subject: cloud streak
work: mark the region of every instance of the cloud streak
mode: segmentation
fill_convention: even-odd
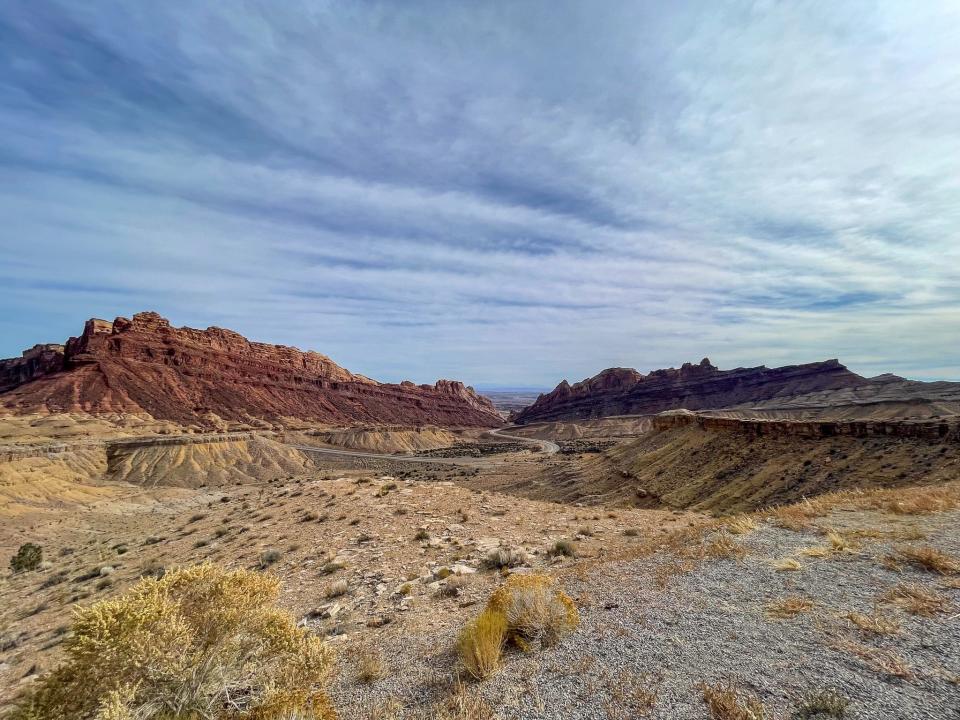
[[[81,318],[156,309],[178,324],[228,326],[253,338],[319,349],[355,371],[387,380],[457,377],[479,384],[550,386],[563,377],[579,379],[613,364],[651,369],[709,356],[722,366],[802,362],[836,356],[866,375],[890,370],[918,378],[960,378],[960,179],[953,159],[960,156],[960,18],[955,5],[726,3],[721,5],[615,3],[485,3],[459,7],[438,3],[252,3],[228,7],[179,2],[146,5],[101,1],[9,3],[0,8],[0,205],[5,220],[0,239],[0,356],[77,332]]]

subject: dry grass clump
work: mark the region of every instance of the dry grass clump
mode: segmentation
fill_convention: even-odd
[[[865,507],[882,510],[896,514],[906,515],[927,514],[952,510],[960,508],[960,483],[950,483],[942,486],[925,486],[867,491],[863,493],[862,502]]]
[[[766,720],[769,716],[763,704],[758,698],[739,691],[733,684],[728,682],[712,685],[702,684],[701,688],[705,702],[713,720]]]
[[[341,579],[330,583],[324,590],[324,598],[331,599],[343,596],[348,592],[349,588],[348,584],[346,580]]]
[[[738,515],[726,519],[724,523],[727,531],[734,535],[745,535],[755,530],[758,526],[756,521],[751,517],[747,515]]]
[[[828,718],[844,718],[850,701],[831,688],[812,692],[804,696],[792,715],[793,720],[824,720]]]
[[[458,639],[457,648],[467,673],[480,680],[499,668],[502,650],[509,641],[524,650],[529,650],[537,643],[547,647],[575,628],[579,621],[579,616],[573,601],[563,592],[555,588],[553,578],[540,574],[514,574],[490,596],[484,610],[464,628]]]
[[[809,528],[815,518],[829,514],[834,508],[842,506],[883,511],[903,515],[914,515],[948,511],[960,508],[960,482],[952,482],[941,485],[935,485],[864,490],[860,489],[841,491],[821,495],[813,499],[805,499],[801,502],[772,509],[767,514],[770,520],[781,527],[797,531]]]
[[[835,531],[830,530],[825,533],[827,544],[805,548],[799,552],[809,557],[820,558],[830,557],[838,554],[851,553],[855,552],[858,546],[852,541]]]
[[[434,710],[429,720],[495,720],[496,714],[491,706],[481,697],[476,694],[470,694],[464,684],[458,681],[452,694],[442,702]]]
[[[370,684],[386,676],[387,672],[386,664],[380,651],[374,645],[365,643],[353,648],[350,653],[356,669],[356,676],[358,681],[364,684]]]
[[[905,660],[891,651],[860,644],[847,639],[843,639],[833,644],[834,648],[851,654],[859,658],[872,669],[877,672],[903,679],[910,679],[915,674]]]
[[[747,555],[747,548],[735,540],[729,535],[725,533],[721,533],[704,545],[704,553],[705,557],[715,559],[726,559],[741,560]]]
[[[771,616],[777,618],[791,618],[801,613],[806,612],[814,607],[814,602],[809,598],[797,595],[791,596],[769,603],[766,607],[767,613]]]
[[[780,506],[769,511],[768,517],[774,524],[786,529],[799,532],[810,527],[814,519],[824,514],[823,510],[808,499],[790,505]]]
[[[845,617],[866,634],[876,636],[890,635],[898,633],[901,625],[898,620],[894,617],[883,614],[876,609],[873,613],[869,614],[854,612],[848,613]]]
[[[502,650],[505,642],[507,627],[506,619],[502,613],[493,611],[488,608],[466,625],[459,635],[456,647],[461,660],[467,672],[476,679],[485,679],[500,667]]]
[[[573,541],[566,539],[560,539],[555,542],[548,552],[549,555],[553,557],[559,556],[572,557],[576,557],[577,553],[577,549],[576,545]]]
[[[899,558],[920,569],[945,575],[960,572],[960,563],[951,556],[930,546],[913,546],[898,549]]]
[[[451,575],[446,580],[444,584],[440,586],[437,592],[439,597],[453,598],[458,597],[462,594],[468,583],[467,576],[459,575]]]
[[[910,584],[902,583],[891,589],[884,597],[885,601],[898,605],[909,613],[923,617],[931,617],[941,614],[945,614],[953,610],[953,606],[949,599],[944,595],[936,592],[918,584]]]
[[[290,616],[274,606],[280,593],[278,579],[246,570],[228,571],[210,563],[169,572],[162,579],[144,579],[120,597],[76,610],[71,634],[64,641],[66,661],[37,684],[12,712],[11,719],[60,718],[64,720],[164,720],[180,718],[277,720],[296,717],[318,720],[336,717],[322,687],[332,660],[325,643],[297,626]]]
[[[797,571],[801,571],[803,568],[802,564],[797,560],[793,558],[784,558],[773,562],[773,567],[778,571],[782,572]]]
[[[260,569],[265,569],[278,561],[282,556],[280,551],[272,548],[268,548],[261,553],[259,560]]]
[[[483,562],[484,566],[491,569],[497,569],[517,567],[527,564],[528,560],[527,554],[522,549],[506,547],[500,547],[490,551]]]

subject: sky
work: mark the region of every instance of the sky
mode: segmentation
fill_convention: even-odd
[[[720,367],[790,364],[836,358],[865,376],[889,372],[920,379],[960,379],[960,4],[953,2],[514,2],[165,2],[8,0],[0,12],[0,358],[81,332],[84,319],[156,310],[176,325],[229,327],[252,339],[318,350],[351,370],[385,381],[456,378],[481,387],[548,387],[617,365],[647,370],[709,358]]]

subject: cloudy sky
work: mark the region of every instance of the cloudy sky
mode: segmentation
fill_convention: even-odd
[[[350,369],[383,380],[457,378],[483,386],[552,386],[562,378],[579,380],[609,366],[670,367],[708,355],[720,367],[786,364],[838,357],[855,371],[960,380],[960,6],[955,2],[447,2],[138,2],[11,0],[0,8],[0,357],[80,332],[83,320],[156,309],[177,325],[230,327],[254,339],[320,350]]]

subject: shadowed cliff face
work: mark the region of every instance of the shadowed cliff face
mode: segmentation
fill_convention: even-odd
[[[321,354],[289,347],[251,342],[231,330],[175,328],[156,313],[139,313],[131,319],[118,318],[112,323],[95,319],[87,321],[82,336],[68,340],[63,352],[39,369],[24,370],[21,359],[3,363],[19,363],[0,378],[6,383],[0,404],[15,412],[145,412],[156,418],[191,424],[209,425],[217,422],[213,415],[226,420],[287,419],[337,423],[360,421],[405,424],[494,426],[502,423],[492,404],[459,381],[440,380],[436,385],[382,384],[348,371]]]
[[[605,370],[593,377],[571,386],[565,380],[549,394],[543,395],[532,405],[519,413],[515,419],[518,423],[591,418],[627,414],[650,414],[672,409],[700,410],[721,408],[779,398],[794,397],[814,392],[852,387],[866,383],[865,379],[848,370],[836,360],[778,368],[756,367],[721,371],[704,358],[699,364],[686,363],[679,369],[657,370],[645,375],[631,369],[615,368]]]

